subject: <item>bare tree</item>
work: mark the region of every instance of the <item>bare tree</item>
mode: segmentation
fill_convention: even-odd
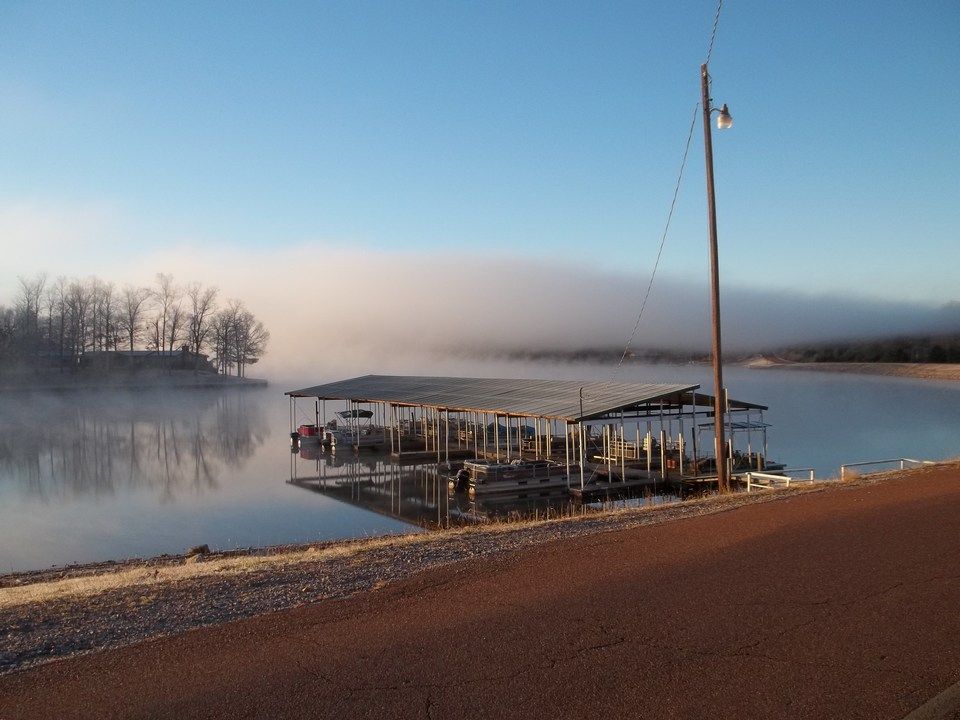
[[[253,365],[266,353],[267,345],[270,339],[270,334],[260,321],[238,300],[231,300],[226,307],[215,315],[212,324],[212,341],[216,359],[217,369],[224,374],[236,369],[237,377],[245,377],[247,365]]]
[[[191,349],[194,354],[194,369],[197,370],[199,365],[199,356],[212,331],[212,319],[216,310],[216,298],[218,294],[218,289],[214,287],[203,288],[197,283],[192,283],[186,288],[190,306],[187,323],[188,337]]]
[[[14,309],[0,306],[0,361],[6,363],[12,360],[17,351],[16,342],[16,312]]]
[[[263,325],[240,301],[231,300],[226,309],[219,314],[216,332],[216,340],[219,363],[225,372],[235,366],[237,377],[245,377],[246,365],[255,364],[265,353],[270,334]]]
[[[40,327],[40,311],[46,279],[45,274],[41,274],[31,279],[19,277],[19,291],[15,304],[15,322],[20,350],[25,353],[33,353],[39,349],[41,340]]]
[[[118,297],[112,282],[105,282],[97,278],[92,278],[90,282],[91,300],[91,328],[92,334],[91,343],[94,350],[105,350],[116,349],[118,342]]]
[[[186,321],[186,312],[184,311],[182,297],[179,297],[171,306],[168,314],[167,331],[167,347],[171,352],[176,348],[177,344],[182,338],[184,325]]]
[[[257,320],[250,311],[245,311],[240,317],[240,327],[237,337],[237,349],[238,375],[245,378],[246,366],[254,364],[265,354],[267,344],[270,338],[270,334],[261,321]]]
[[[180,290],[174,283],[172,275],[160,273],[156,277],[157,287],[153,292],[156,304],[156,311],[159,328],[159,332],[155,334],[158,341],[157,348],[161,352],[167,349],[166,342],[167,337],[176,333],[169,333],[170,316],[183,295]],[[173,349],[172,344],[169,349]]]
[[[90,284],[72,280],[67,288],[66,303],[66,308],[68,324],[67,342],[74,365],[87,348],[91,334],[90,329],[90,315],[91,293]]]
[[[67,321],[67,304],[68,282],[63,276],[57,278],[55,284],[48,289],[47,304],[48,308],[49,326],[48,340],[58,351],[58,365],[61,371],[64,369],[64,361],[68,328]],[[56,324],[56,329],[54,335],[54,324]]]
[[[123,288],[120,299],[120,309],[118,319],[118,330],[123,333],[128,343],[130,351],[134,350],[135,344],[143,330],[143,316],[147,308],[147,302],[151,296],[150,290],[146,288],[129,286]]]
[[[235,336],[237,323],[236,319],[241,307],[240,302],[231,299],[226,307],[214,315],[212,323],[212,342],[216,365],[219,372],[223,374],[228,374],[235,364]]]
[[[214,361],[217,371],[222,374],[227,374],[230,366],[229,357],[230,335],[232,326],[225,310],[214,315],[211,324],[211,349],[214,355]]]

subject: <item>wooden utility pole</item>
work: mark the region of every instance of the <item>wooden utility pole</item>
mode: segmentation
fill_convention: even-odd
[[[710,94],[708,66],[704,63],[701,67],[701,81],[708,212],[711,289],[712,349],[712,359],[714,379],[714,411],[715,453],[719,492],[726,493],[730,490],[729,476],[726,459],[726,446],[724,430],[725,404],[725,392],[722,377],[721,333],[717,230],[714,179],[711,120],[712,110]]]

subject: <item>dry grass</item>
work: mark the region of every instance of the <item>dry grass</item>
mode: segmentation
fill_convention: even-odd
[[[89,597],[106,592],[135,586],[143,588],[196,579],[213,575],[241,575],[303,563],[321,563],[354,555],[378,548],[397,546],[429,541],[432,536],[421,534],[412,534],[341,543],[320,547],[311,547],[304,550],[263,554],[212,556],[205,560],[195,556],[178,563],[151,567],[141,566],[96,574],[34,583],[0,589],[0,610],[26,604],[71,598]]]

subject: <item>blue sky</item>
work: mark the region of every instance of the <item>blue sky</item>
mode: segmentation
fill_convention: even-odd
[[[0,283],[0,295],[7,295],[15,274],[39,271],[110,274],[119,258],[131,265],[162,258],[166,249],[201,246],[261,255],[320,240],[372,253],[487,252],[524,261],[553,261],[638,276],[644,286],[662,228],[692,111],[715,5],[711,2],[612,3],[454,2],[301,3],[197,2],[8,2],[0,6],[0,216],[15,216],[16,231],[0,238],[8,258]],[[955,1],[779,3],[729,0],[724,8],[712,65],[715,101],[730,103],[735,128],[715,136],[722,271],[726,283],[939,304],[960,299],[960,84],[954,79],[960,55],[960,6]],[[701,133],[698,125],[662,272],[676,278],[706,278],[706,231]],[[59,232],[70,241],[70,252],[49,238]]]

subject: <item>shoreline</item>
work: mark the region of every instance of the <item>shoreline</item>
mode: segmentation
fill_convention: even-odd
[[[120,647],[191,630],[368,592],[433,569],[479,558],[490,560],[518,554],[548,543],[714,515],[750,505],[782,501],[812,493],[835,492],[908,478],[948,468],[960,471],[960,462],[954,461],[912,470],[863,475],[846,481],[828,480],[760,493],[701,498],[659,506],[613,510],[599,514],[376,538],[122,561],[0,575],[0,623],[7,628],[6,642],[0,656],[0,676],[62,658]]]
[[[761,358],[742,363],[743,367],[754,370],[792,370],[863,374],[937,381],[960,382],[960,363],[892,363],[828,362],[816,363],[794,362],[781,359]]]

